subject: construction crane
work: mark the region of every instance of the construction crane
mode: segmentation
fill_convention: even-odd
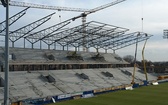
[[[30,3],[23,2],[17,1],[10,1],[9,4],[10,6],[25,7],[35,8],[44,9],[54,10],[63,11],[67,11],[80,12],[84,12],[89,11],[89,9],[79,8],[64,7],[56,6],[51,6],[38,4]],[[0,4],[1,5],[2,5],[1,1]]]
[[[14,1],[10,1],[9,4],[11,6],[26,7],[32,8],[47,9],[51,10],[66,11],[80,12],[84,12],[78,16],[77,16],[71,19],[73,20],[73,21],[79,18],[82,18],[83,31],[85,31],[86,16],[88,15],[104,9],[109,7],[115,5],[124,1],[127,1],[125,0],[117,0],[115,1],[114,1],[110,3],[97,7],[93,9],[89,9],[75,8],[67,7],[51,6],[43,5],[30,3],[22,2]],[[85,42],[86,44],[85,34],[83,34],[83,51],[86,51],[86,46]],[[1,5],[3,4],[1,3],[0,3]],[[64,20],[63,24],[65,22]],[[70,18],[69,20],[71,20]]]
[[[32,48],[33,48],[33,44],[36,43],[36,42],[41,40],[47,37],[53,37],[52,33],[65,26],[70,23],[70,22],[75,20],[79,18],[82,18],[83,31],[85,32],[86,22],[86,16],[92,13],[94,13],[98,11],[109,7],[124,1],[127,1],[125,0],[116,0],[116,1],[100,6],[93,9],[91,9],[88,11],[86,11],[81,14],[80,15],[67,20],[55,25],[50,27],[46,29],[40,30],[40,31],[27,36],[28,37],[24,37],[32,44]],[[87,51],[86,47],[86,43],[85,45],[86,41],[85,36],[86,36],[84,32],[83,37],[83,51]],[[48,32],[50,32],[46,34],[48,35],[43,34],[47,32]],[[52,31],[47,31],[50,30],[51,30],[52,28]],[[30,38],[31,40],[31,41],[29,40]]]
[[[86,18],[87,15],[91,14],[104,9],[117,4],[123,2],[127,0],[117,0],[115,1],[114,1],[110,3],[100,6],[90,10],[91,11],[86,11],[84,12],[80,15],[76,17],[74,17],[74,20],[78,18],[82,17],[82,24],[84,28],[83,29],[84,33],[85,32],[85,28]],[[85,42],[86,44],[85,34],[83,34],[83,39],[84,37],[83,42],[83,51],[87,51],[86,46]]]

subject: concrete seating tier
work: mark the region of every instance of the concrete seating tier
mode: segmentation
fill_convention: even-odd
[[[132,79],[132,76],[127,75],[121,72],[124,70],[128,71],[132,73],[133,71],[133,67],[129,67],[131,68],[114,68],[94,69],[86,69],[76,70],[78,69],[70,70],[60,70],[40,71],[36,71],[28,72],[24,71],[10,72],[9,75],[10,99],[13,101],[21,100],[31,98],[41,98],[49,96],[54,96],[56,95],[69,93],[78,92],[103,88],[115,86],[130,84]],[[139,72],[139,68],[135,68],[137,69],[135,73],[135,82],[140,82],[146,79],[143,73]],[[86,79],[78,78],[75,74],[77,73],[82,74],[80,73],[86,74],[89,78],[90,79]],[[49,76],[49,75],[56,81],[49,82],[42,78],[41,79],[41,75],[45,76]],[[152,75],[148,73],[148,77],[149,81],[156,80],[157,80],[157,76]],[[4,101],[3,100],[3,91],[4,93],[3,87],[0,87],[0,102]],[[114,77],[108,77],[103,75],[102,72],[108,72],[114,75],[112,76]],[[4,73],[2,72],[1,71],[0,75],[4,80]]]
[[[9,50],[9,54],[15,59],[11,59],[10,62],[15,63],[20,63],[18,62],[25,63],[45,63],[49,62],[58,63],[91,63],[89,64],[96,63],[101,63],[118,64],[129,64],[126,62],[120,57],[116,54],[112,53],[99,53],[102,59],[93,59],[94,56],[98,54],[95,52],[78,52],[76,53],[82,57],[81,61],[80,59],[68,59],[67,57],[70,52],[74,52],[72,51],[68,51],[56,50],[40,49],[22,48],[10,48]],[[4,48],[2,47],[0,47],[0,60],[4,60],[2,55],[4,54]]]

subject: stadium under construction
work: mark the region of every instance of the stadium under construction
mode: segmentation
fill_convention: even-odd
[[[145,73],[140,69],[136,67],[135,76],[133,77],[134,67],[130,67],[130,64],[121,57],[115,53],[116,50],[144,41],[150,38],[152,35],[142,32],[138,32],[128,33],[129,29],[95,21],[85,23],[86,16],[97,11],[119,3],[126,0],[117,0],[117,1],[104,5],[94,9],[89,10],[85,9],[79,9],[71,8],[71,10],[67,8],[53,8],[59,10],[83,12],[81,15],[68,19],[67,20],[41,30],[34,32],[33,31],[48,21],[55,13],[50,14],[42,18],[20,28],[13,31],[9,31],[9,39],[11,43],[9,50],[9,94],[10,102],[14,105],[25,105],[29,104],[40,105],[48,103],[55,102],[68,99],[74,99],[84,97],[89,97],[100,93],[130,88],[134,84],[131,84],[132,78],[133,78],[137,86],[146,85],[145,78]],[[1,45],[0,50],[0,103],[3,103],[4,97],[4,88],[5,80],[4,82],[5,60],[5,47]],[[27,8],[10,17],[10,25],[11,25],[24,16],[29,8],[40,8],[40,6],[27,4]],[[82,25],[78,25],[70,28],[66,28],[66,26],[78,18],[83,18],[83,22]],[[152,82],[157,80],[157,75],[151,73],[147,73],[148,77],[148,83],[152,83]],[[0,23],[1,27],[0,33],[1,37],[5,36],[5,21]],[[22,3],[11,1],[11,6],[23,6]],[[15,47],[15,43],[20,40],[23,40],[22,47]],[[41,9],[50,9],[45,6],[45,7],[41,5]],[[27,48],[26,43],[31,44],[31,47]],[[33,44],[38,44],[39,48],[35,48]],[[95,49],[96,52],[90,52],[90,49]],[[44,44],[47,45],[47,49],[43,49]],[[112,50],[114,53],[108,53],[108,50]],[[105,51],[103,52],[99,52],[100,49]],[[57,46],[62,47],[58,50]],[[26,8],[26,2],[24,6]]]

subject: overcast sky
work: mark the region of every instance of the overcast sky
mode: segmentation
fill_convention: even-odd
[[[153,37],[148,40],[145,51],[145,59],[153,61],[168,61],[168,39],[163,39],[163,31],[164,29],[168,29],[168,0],[126,0],[126,1],[105,9],[89,15],[88,17],[87,15],[87,22],[92,21],[92,20],[117,26],[118,26],[130,29],[129,33],[137,31],[142,31],[142,22],[141,18],[143,17],[144,21],[143,22],[143,32],[154,35]],[[59,11],[61,12],[51,10],[33,9],[29,9],[24,17],[19,20],[15,24],[10,27],[10,30],[14,30],[27,24],[47,15],[51,13],[56,12],[56,13],[49,22],[41,27],[46,27],[50,25],[50,26],[55,24],[52,23],[58,23],[61,21],[71,18],[80,14],[79,12],[75,12]],[[116,0],[15,0],[16,1],[21,1],[25,2],[43,4],[47,5],[60,6],[66,7],[83,8],[91,9],[104,4],[109,3]],[[135,45],[133,45],[116,51],[116,53],[120,55],[122,57],[125,55],[134,55],[135,49]],[[137,57],[139,61],[143,58],[142,57],[141,53],[144,42],[142,42],[138,44],[138,53]],[[17,7],[10,7],[10,15],[12,15],[25,8]],[[4,7],[0,5],[0,21],[3,21],[5,18],[5,9]],[[74,22],[70,25],[80,25],[81,23],[81,19],[79,19]],[[109,50],[110,54],[113,51]],[[60,14],[61,18],[58,18]]]

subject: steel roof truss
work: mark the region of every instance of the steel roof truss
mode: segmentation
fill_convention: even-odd
[[[14,31],[10,32],[10,40],[12,40],[14,42],[20,39],[21,38],[22,38],[32,31],[46,22],[50,19],[52,18],[50,17],[56,13],[52,13],[52,14],[46,16],[40,19],[25,26]]]

